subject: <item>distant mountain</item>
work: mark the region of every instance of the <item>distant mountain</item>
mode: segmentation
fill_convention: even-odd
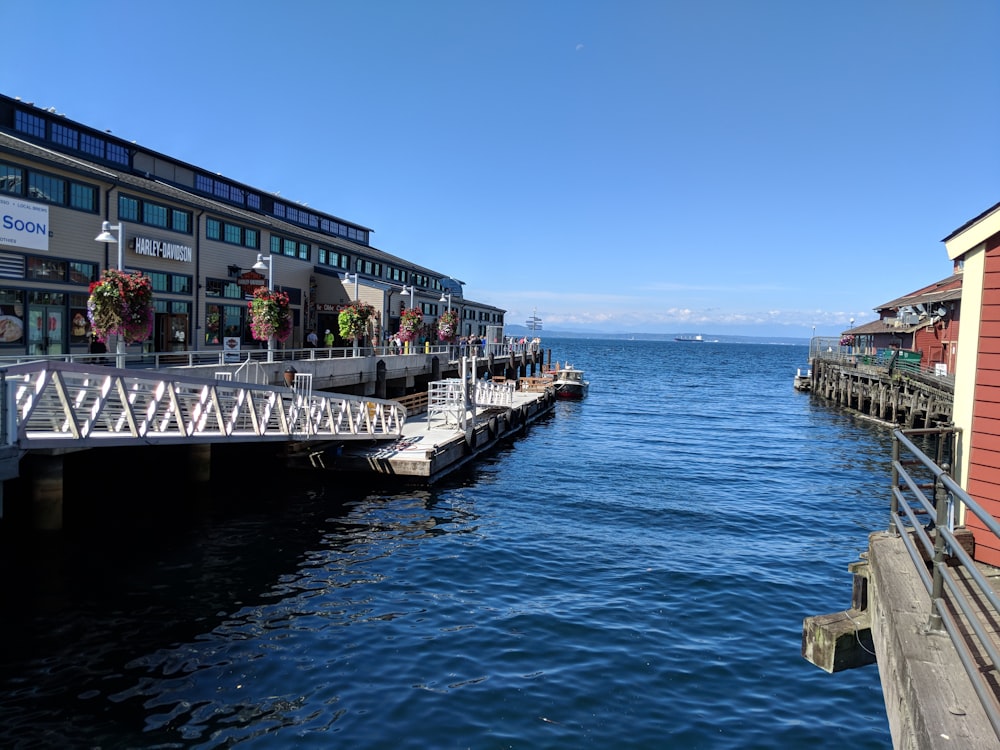
[[[588,339],[654,341],[673,341],[680,333],[619,333],[564,331],[531,331],[522,325],[506,325],[504,331],[506,336],[521,337],[538,336],[543,339]],[[714,334],[707,333],[703,335],[704,343],[746,343],[800,345],[808,345],[809,337],[761,336]]]

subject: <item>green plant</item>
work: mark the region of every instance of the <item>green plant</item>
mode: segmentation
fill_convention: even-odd
[[[456,311],[452,310],[448,310],[439,317],[438,324],[438,339],[444,341],[449,341],[453,339],[456,334],[458,326],[458,316]]]
[[[291,334],[293,325],[288,296],[284,291],[272,291],[262,287],[256,287],[253,298],[248,303],[250,314],[250,323],[252,336],[255,340],[266,341],[273,335],[278,342],[284,342]]]
[[[101,279],[90,284],[87,310],[93,333],[99,341],[105,342],[113,335],[119,336],[127,343],[141,342],[149,338],[153,327],[152,285],[150,279],[139,272],[129,273],[115,269],[106,269]]]
[[[401,341],[408,342],[416,338],[424,324],[422,311],[418,308],[414,307],[415,308],[405,309],[401,312],[400,320],[399,337]]]
[[[338,326],[341,337],[345,339],[358,339],[367,334],[371,335],[376,316],[374,307],[367,303],[358,301],[345,306],[338,315]]]

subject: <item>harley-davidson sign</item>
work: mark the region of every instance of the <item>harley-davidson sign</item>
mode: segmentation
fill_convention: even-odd
[[[266,284],[266,279],[263,275],[251,270],[240,275],[237,279],[237,284],[242,287],[251,287],[262,286]]]

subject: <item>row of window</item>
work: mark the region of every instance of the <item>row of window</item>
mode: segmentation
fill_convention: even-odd
[[[118,208],[119,219],[149,226],[167,229],[187,234],[192,234],[192,213],[147,200],[142,199],[119,193]]]
[[[207,174],[195,173],[195,189],[214,198],[247,207],[325,233],[342,237],[368,245],[367,231],[251,191]],[[99,189],[93,186],[0,161],[0,191],[96,214],[99,210]],[[116,164],[130,165],[129,151],[126,147],[45,116],[18,109],[15,113],[15,130]],[[193,231],[193,216],[191,212],[126,194],[119,194],[118,211],[121,220],[191,235]],[[437,292],[443,288],[439,280],[365,258],[354,257],[353,272],[402,284],[410,284]],[[256,250],[261,246],[260,230],[209,217],[206,222],[206,236],[211,239]],[[310,261],[310,245],[290,238],[272,236],[270,240],[271,253]],[[319,264],[346,271],[352,267],[350,255],[318,247]]]
[[[333,236],[337,236],[365,245],[369,245],[369,232],[366,230],[260,194],[210,174],[196,172],[193,186],[196,191],[220,200],[257,211]],[[122,144],[85,131],[52,117],[19,108],[14,112],[14,126],[17,131],[38,139],[48,141],[65,149],[77,151],[105,162],[131,167],[130,150]]]
[[[19,196],[37,201],[71,208],[96,214],[98,210],[98,193],[96,187],[31,169],[27,169],[10,163],[0,162],[0,192]]]
[[[30,112],[17,110],[15,114],[15,129],[30,136],[51,141],[62,146],[81,152],[105,161],[126,166],[129,165],[128,150],[123,146],[58,122],[52,122],[52,132],[50,137],[46,132],[46,119]]]
[[[216,240],[257,250],[260,246],[260,234],[258,230],[213,218],[206,218],[206,235],[208,239]]]

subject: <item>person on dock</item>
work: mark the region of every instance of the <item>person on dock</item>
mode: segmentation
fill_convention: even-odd
[[[330,329],[326,329],[324,336],[324,346],[327,348],[332,348],[334,344],[334,336]]]
[[[310,348],[317,348],[319,343],[318,335],[315,330],[310,330],[306,338],[306,346]]]

